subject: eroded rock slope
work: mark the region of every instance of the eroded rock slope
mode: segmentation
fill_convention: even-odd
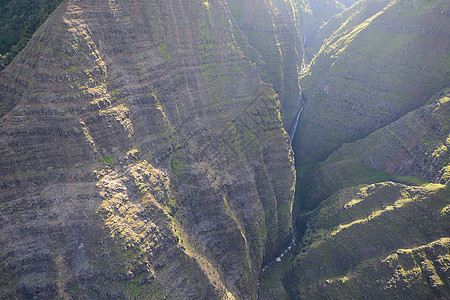
[[[225,298],[254,299],[256,294],[256,283],[263,260],[272,256],[292,237],[291,214],[294,180],[293,158],[288,136],[282,126],[279,100],[273,90],[263,81],[251,55],[255,53],[236,24],[226,3],[222,1],[103,1],[65,0],[35,34],[29,44],[0,75],[1,118],[0,123],[0,270],[0,298],[10,298],[151,299],[206,299]]]
[[[291,127],[297,113],[301,106],[301,98],[298,77],[303,61],[303,48],[300,30],[300,16],[297,10],[295,1],[291,0],[277,0],[273,1],[261,0],[228,0],[229,5],[234,19],[236,23],[242,30],[247,41],[259,54],[259,60],[255,60],[259,68],[264,79],[271,84],[276,92],[279,96],[284,127],[288,132]]]

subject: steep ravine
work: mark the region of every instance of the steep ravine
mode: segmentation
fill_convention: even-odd
[[[414,1],[372,1],[368,0],[342,15],[342,26],[327,40],[301,80],[304,96],[308,98],[294,142],[299,179],[300,213],[297,222],[304,233],[294,254],[270,268],[261,278],[260,299],[356,298],[365,295],[369,298],[445,299],[448,294],[448,227],[450,223],[448,211],[448,137],[450,133],[448,125],[448,92],[439,90],[448,86],[449,58],[448,32],[441,31],[449,25],[448,4],[444,1],[430,1],[425,3]],[[373,43],[380,35],[385,39],[385,43]]]
[[[276,263],[282,262],[285,257],[289,254],[291,250],[293,250],[296,245],[297,237],[298,237],[295,226],[295,220],[294,218],[292,223],[293,229],[293,233],[291,242],[276,255],[276,257],[264,264],[261,269],[259,277],[263,277],[265,272]],[[302,106],[298,112],[289,134],[291,143],[292,143],[295,133],[298,129],[298,125],[302,112],[304,108],[305,102],[303,102]],[[257,283],[257,300],[260,294],[261,279],[259,279]],[[293,212],[295,216],[295,211],[293,211]]]
[[[288,268],[282,286],[286,287],[294,299],[329,297],[346,299],[360,296],[363,289],[369,298],[415,298],[440,299],[448,295],[448,270],[449,266],[448,227],[450,223],[448,206],[449,194],[449,153],[448,148],[450,132],[449,113],[449,92],[448,87],[433,96],[425,105],[363,139],[345,145],[316,167],[302,180],[303,184],[310,183],[302,197],[318,207],[301,216],[306,220],[305,234],[300,242],[300,250]]]

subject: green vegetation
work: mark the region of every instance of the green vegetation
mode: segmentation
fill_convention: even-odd
[[[313,22],[309,29],[319,26],[343,6],[336,1],[302,1],[301,12],[311,18],[298,20],[291,1],[261,1],[247,12],[244,0],[229,0],[232,18],[225,2],[173,3],[160,1],[102,2],[100,9],[85,1],[86,13],[66,15],[72,34],[60,31],[49,39],[52,29],[44,30],[39,42],[53,51],[42,54],[56,63],[47,70],[38,70],[36,87],[25,72],[14,77],[15,67],[2,71],[17,82],[6,93],[24,92],[23,100],[6,120],[4,149],[11,152],[13,174],[0,180],[8,188],[3,209],[6,225],[42,238],[43,243],[19,244],[10,236],[4,239],[8,249],[18,249],[17,253],[40,252],[39,245],[55,244],[58,254],[69,254],[56,277],[52,273],[53,250],[49,249],[49,274],[35,273],[49,279],[49,285],[34,283],[18,268],[25,262],[23,270],[34,268],[40,257],[24,258],[13,253],[2,256],[0,281],[22,288],[46,288],[62,278],[61,287],[72,297],[143,299],[185,298],[202,299],[230,298],[253,299],[262,261],[279,255],[282,245],[289,243],[292,232],[292,200],[295,177],[291,147],[280,120],[280,106],[286,119],[296,114],[296,107],[283,104],[283,96],[293,104],[299,104],[298,68],[303,56],[300,34],[293,29],[297,22]],[[449,225],[449,158],[450,140],[446,97],[424,105],[427,97],[395,114],[391,112],[408,101],[405,90],[425,89],[417,78],[447,72],[431,71],[433,60],[415,52],[423,43],[416,43],[416,33],[391,32],[382,28],[404,23],[378,22],[378,16],[361,17],[353,19],[343,23],[322,49],[305,80],[309,108],[304,110],[302,134],[311,134],[312,150],[329,147],[322,159],[310,154],[297,164],[297,230],[303,238],[281,261],[265,271],[259,281],[266,299],[290,299],[304,296],[305,290],[318,297],[355,299],[373,286],[375,295],[386,287],[417,282],[424,299],[429,294],[426,273],[438,287],[443,285],[437,266],[438,259],[422,250],[449,244],[439,240]],[[60,159],[76,157],[83,165],[57,173],[78,172],[62,183],[61,176],[53,176],[34,143],[39,133],[57,139],[59,130],[25,131],[35,120],[45,122],[46,126],[76,127],[79,140],[87,140],[87,146],[75,153],[63,150],[74,143],[57,143],[57,147],[41,148]],[[389,90],[391,84],[405,69],[404,90]],[[53,56],[59,44],[73,38],[72,49]],[[25,136],[32,150],[16,151]],[[25,162],[38,166],[41,174],[32,174]],[[447,66],[447,56],[440,54],[437,65]],[[81,241],[62,244],[57,232],[68,233],[64,241]],[[374,121],[365,132],[350,132]],[[30,46],[16,62],[34,53]],[[389,121],[377,123],[379,116],[390,115]],[[67,230],[66,214],[75,225]],[[97,174],[97,185],[85,181]],[[121,123],[125,135],[115,126],[110,121]],[[19,80],[30,83],[23,92]],[[409,253],[419,254],[421,258],[410,260]],[[441,250],[435,252],[448,258],[448,251]],[[328,139],[314,133],[330,132]],[[33,218],[19,218],[29,211]],[[62,228],[54,233],[54,224]],[[424,13],[414,7],[413,13]],[[71,84],[70,96],[65,92]]]
[[[26,45],[33,34],[37,29],[47,18],[62,1],[63,0],[0,0],[0,70],[4,68]]]
[[[294,150],[304,156],[311,156],[320,162],[343,144],[365,137],[375,130],[391,123],[407,113],[425,104],[427,99],[448,84],[448,54],[445,60],[441,54],[449,52],[446,46],[440,46],[441,32],[426,33],[428,28],[423,25],[424,20],[436,20],[436,28],[448,26],[444,18],[437,18],[433,10],[438,10],[443,2],[436,0],[418,4],[404,5],[400,2],[393,1],[389,4],[384,0],[372,5],[372,1],[360,2],[351,9],[341,14],[339,24],[324,26],[337,29],[324,43],[318,54],[314,57],[309,68],[300,80],[308,105],[300,122],[303,134],[295,140]],[[368,8],[361,7],[364,3]],[[414,24],[415,28],[408,28]]]
[[[404,253],[423,253],[423,249],[434,248],[448,256],[448,246],[442,247],[442,237],[446,236],[449,219],[448,199],[450,190],[448,181],[449,159],[449,137],[450,123],[448,117],[450,106],[449,91],[447,87],[429,99],[425,105],[407,114],[393,123],[374,132],[365,138],[342,146],[324,161],[314,166],[313,160],[297,169],[299,177],[297,194],[298,204],[297,229],[302,236],[302,247],[287,273],[288,290],[302,298],[307,290],[310,297],[328,295],[340,299],[355,298],[364,285],[364,290],[374,290],[388,298],[394,298],[400,285],[413,299],[419,295],[426,298],[434,289],[447,290],[442,280],[436,257],[430,257],[411,268],[411,262],[405,262]],[[313,279],[305,280],[302,274],[314,273]],[[382,283],[390,289],[374,287]]]
[[[284,287],[283,283],[281,280],[289,268],[294,258],[294,254],[298,249],[294,248],[284,256],[281,262],[276,262],[270,265],[260,277],[260,289],[261,293],[260,298],[264,299],[268,299],[287,300],[292,299],[288,292]]]
[[[112,165],[114,163],[114,159],[113,155],[108,155],[101,158],[101,160],[102,164],[107,165]]]
[[[172,173],[176,176],[179,176],[182,169],[184,165],[184,163],[181,156],[177,156],[173,158],[171,162],[171,169]]]
[[[440,255],[449,255],[448,245],[441,249],[442,237],[446,236],[449,219],[448,212],[444,209],[448,206],[449,186],[434,184],[423,187],[411,187],[391,182],[383,182],[374,184],[342,189],[324,201],[310,214],[307,229],[302,241],[302,249],[291,265],[288,274],[289,289],[295,295],[308,296],[314,298],[320,295],[332,295],[336,299],[346,299],[358,297],[362,290],[380,295],[384,298],[395,298],[394,295],[399,295],[423,293],[428,296],[435,288],[444,291],[449,288],[443,284],[431,285],[430,280],[438,281],[442,273],[437,267]],[[404,257],[395,255],[414,252],[433,246],[439,254],[427,258],[430,263],[426,265],[418,263],[416,272],[410,272],[412,263],[405,263]],[[399,270],[396,258],[400,259],[401,272],[404,276],[393,276]],[[398,288],[381,288],[390,283]],[[307,274],[313,274],[306,281]],[[397,289],[402,285],[407,289]],[[436,270],[430,273],[426,269]],[[431,241],[437,241],[423,246]],[[398,252],[393,256],[388,254]],[[434,251],[427,251],[428,255]]]

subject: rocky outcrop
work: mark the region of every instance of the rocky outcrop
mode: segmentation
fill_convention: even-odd
[[[291,213],[295,175],[289,138],[282,126],[279,101],[275,93],[262,79],[252,56],[257,54],[246,41],[225,3],[220,1],[146,1],[142,2],[65,0],[35,34],[29,44],[0,75],[1,118],[0,123],[0,271],[0,298],[59,298],[107,299],[116,298],[139,299],[176,299],[255,298],[257,280],[263,260],[271,258],[292,237]]]
[[[338,36],[335,40],[331,39],[313,60],[309,72],[301,79],[304,95],[308,99],[300,124],[302,130],[297,133],[293,149],[302,156],[304,161],[321,161],[344,143],[363,138],[375,130],[385,126],[411,111],[421,106],[434,94],[449,84],[448,68],[449,34],[447,30],[450,22],[448,2],[439,0],[423,2],[416,2],[405,0],[393,1],[377,13],[355,26],[346,30],[344,34]]]

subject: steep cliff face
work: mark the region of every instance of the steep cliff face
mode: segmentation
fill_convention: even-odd
[[[335,42],[340,38],[346,35],[349,29],[359,25],[366,20],[379,12],[393,0],[360,0],[354,5],[345,10],[340,13],[333,16],[324,24],[320,28],[312,43],[313,53],[317,54],[323,45]]]
[[[449,54],[448,34],[444,29],[449,26],[448,3],[441,1],[360,1],[346,11],[330,19],[319,31],[318,39],[323,39],[324,43],[301,82],[304,96],[307,100],[294,144],[294,149],[298,157],[299,214],[297,218],[297,229],[302,237],[299,247],[280,264],[272,266],[262,278],[263,298],[296,299],[403,298],[422,299],[445,298],[449,293],[448,269],[449,265],[448,228],[450,223],[448,206],[449,192],[449,175],[448,139],[450,132],[448,117]],[[308,172],[309,165],[314,165],[322,161]]]
[[[251,1],[245,0],[228,0],[229,5],[234,18],[244,34],[249,44],[253,46],[262,57],[260,68],[263,78],[272,85],[279,97],[281,105],[282,117],[285,129],[289,131],[301,105],[300,89],[298,79],[299,75],[299,71],[303,62],[303,47],[300,33],[299,20],[299,15],[293,0],[278,0],[274,1],[260,0]]]
[[[295,299],[319,299],[325,297],[336,299],[345,299],[362,297],[373,298],[444,299],[450,293],[448,272],[450,263],[450,249],[448,243],[450,184],[449,138],[450,134],[450,99],[449,88],[445,88],[432,97],[426,104],[385,127],[356,142],[345,144],[299,180],[302,213],[297,218],[297,229],[304,233],[295,256],[290,254],[286,261],[272,268],[270,274],[263,277],[263,299],[271,299],[276,294],[278,299],[289,299],[288,295]]]
[[[309,62],[319,50],[322,44],[322,41],[318,41],[317,36],[320,28],[333,16],[343,11],[344,7],[340,2],[333,0],[294,0],[299,10],[301,29],[302,27],[302,35],[304,46],[306,60]]]
[[[450,248],[449,239],[450,157],[449,6],[444,0],[361,0],[346,10],[354,1],[231,0],[223,1],[141,1],[65,0],[35,34],[28,45],[0,75],[0,299],[255,299],[258,291],[259,299],[352,298],[445,298],[449,293]],[[303,98],[307,101],[295,139],[299,180],[297,233],[304,236],[279,264],[274,258],[289,245],[293,234],[292,219],[295,175],[293,154],[287,133]],[[303,39],[311,56],[321,49],[300,81],[304,87],[301,96],[298,75],[303,62]]]
[[[140,299],[174,299],[255,298],[257,280],[263,260],[272,256],[291,237],[291,213],[294,180],[293,159],[288,137],[282,126],[279,100],[273,90],[263,82],[254,61],[257,54],[246,41],[225,3],[218,1],[73,1],[65,0],[35,34],[29,44],[0,75],[1,118],[0,123],[0,225],[1,298],[61,298],[106,299],[117,298]]]
[[[355,19],[355,26],[346,28],[334,38],[329,39],[312,62],[309,72],[300,80],[308,102],[303,113],[300,126],[302,130],[298,132],[294,148],[305,160],[321,161],[344,142],[353,141],[366,136],[377,129],[383,127],[422,105],[434,94],[449,84],[449,31],[450,19],[448,15],[449,7],[447,1],[416,1],[401,0],[393,1],[375,14],[361,22]]]

